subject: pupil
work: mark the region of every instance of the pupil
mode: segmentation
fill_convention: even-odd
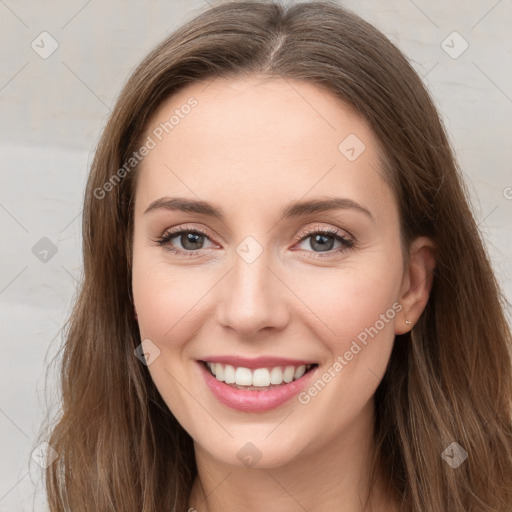
[[[319,248],[321,252],[322,251],[328,251],[332,249],[334,242],[333,238],[329,236],[320,234],[317,234],[312,240],[310,244],[313,250],[314,248],[315,250],[315,244],[319,244],[317,248]],[[327,239],[327,244],[326,242]]]
[[[202,235],[195,233],[188,233],[181,236],[181,240],[182,246],[186,249],[194,250],[199,248],[193,245],[195,244],[201,245],[203,235]],[[186,245],[190,244],[188,243],[192,243],[192,247]]]

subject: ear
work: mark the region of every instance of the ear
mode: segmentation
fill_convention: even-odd
[[[402,306],[402,309],[396,317],[395,326],[395,334],[403,334],[410,331],[421,315],[428,301],[433,281],[435,262],[435,246],[431,239],[427,237],[418,237],[411,243],[408,266],[405,270],[400,293],[399,302]],[[406,324],[407,319],[411,324]]]

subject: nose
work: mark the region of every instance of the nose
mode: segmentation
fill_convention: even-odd
[[[288,302],[290,294],[285,285],[274,270],[270,268],[265,252],[254,261],[249,263],[236,254],[233,267],[223,280],[217,311],[217,319],[223,327],[232,329],[241,337],[249,338],[257,335],[264,330],[283,329],[289,321],[289,306]]]

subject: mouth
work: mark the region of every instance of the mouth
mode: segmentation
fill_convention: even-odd
[[[217,381],[222,382],[232,388],[240,390],[251,391],[266,391],[287,385],[301,378],[306,374],[318,367],[317,363],[294,365],[286,365],[255,368],[249,368],[241,366],[236,366],[219,362],[199,361],[205,368]]]

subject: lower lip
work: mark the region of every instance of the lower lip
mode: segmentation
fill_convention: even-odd
[[[202,373],[206,384],[217,399],[222,403],[234,409],[247,412],[262,412],[274,409],[285,403],[296,395],[307,385],[318,368],[318,365],[298,379],[287,384],[264,391],[259,391],[243,390],[231,387],[225,383],[218,380],[214,377],[203,362],[198,361]]]

